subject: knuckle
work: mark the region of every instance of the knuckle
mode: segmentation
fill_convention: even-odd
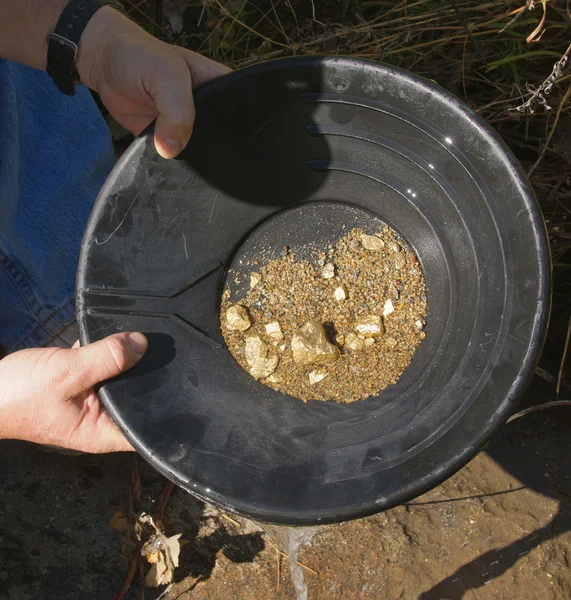
[[[125,342],[119,338],[115,337],[111,337],[106,340],[107,352],[105,358],[109,371],[117,372],[121,372],[128,368],[128,363],[124,345],[125,345]]]
[[[85,386],[84,383],[84,374],[80,366],[76,360],[67,360],[59,370],[55,378],[54,383],[64,394],[65,398],[70,401],[75,399],[76,395],[82,391]]]

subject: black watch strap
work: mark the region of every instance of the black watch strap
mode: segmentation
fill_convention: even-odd
[[[95,12],[104,5],[110,5],[124,12],[121,4],[114,0],[71,0],[65,7],[53,32],[47,35],[48,43],[47,72],[51,76],[59,90],[63,93],[71,96],[75,95],[75,84],[80,81],[75,62],[80,38],[86,25]]]

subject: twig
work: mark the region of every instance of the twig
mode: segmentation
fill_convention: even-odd
[[[537,36],[541,31],[543,27],[545,21],[546,15],[546,4],[547,0],[541,0],[543,8],[543,13],[539,23],[534,30],[530,33],[526,39],[527,44],[540,40],[543,34],[539,35],[539,39]]]
[[[280,589],[281,577],[281,555],[278,549],[276,547],[277,568],[277,584],[276,586],[278,591]]]
[[[197,28],[200,28],[205,11],[205,7],[207,6],[203,2],[201,12],[199,16],[199,18],[197,22]]]
[[[522,112],[527,109],[530,109],[530,112],[533,113],[532,104],[537,100],[543,105],[547,106],[543,94],[549,94],[555,82],[561,75],[571,52],[571,42],[562,56],[553,66],[550,74],[535,90],[528,85],[527,88],[531,95],[524,103],[519,106],[517,106],[515,110]]]
[[[299,31],[299,25],[298,21],[297,16],[290,1],[291,0],[286,0],[286,4],[292,13],[293,17],[295,21],[297,30]]]
[[[226,519],[233,524],[238,527],[240,527],[240,523],[226,514],[225,513],[221,513],[221,516]]]
[[[133,458],[132,477],[132,486],[129,490],[129,510],[131,514],[132,514],[138,511],[140,502],[141,486],[139,470],[139,464],[138,457],[136,454]]]
[[[458,7],[455,0],[450,0],[450,1],[457,16],[461,23],[466,34],[470,40],[477,52],[481,60],[486,68],[489,67],[485,57],[476,41],[473,36]]]
[[[499,30],[498,34],[502,33],[506,30],[517,21],[518,21],[528,8],[528,7],[527,3],[526,5],[515,10],[515,16],[500,30]]]
[[[536,161],[532,166],[528,172],[527,175],[529,178],[540,163],[548,148],[552,137],[555,131],[558,124],[561,113],[567,101],[571,95],[571,84],[567,90],[562,100],[559,105],[556,115],[555,120],[547,139],[545,144],[542,149]]]
[[[507,424],[530,413],[556,407],[571,406],[571,400],[564,400],[560,401],[556,401],[550,402],[543,404],[530,407],[511,416],[506,422]]]
[[[564,366],[569,345],[571,334],[571,317],[570,315],[568,326],[567,334],[563,353],[561,361],[557,381],[556,392],[556,396],[558,399],[560,390],[563,374]]]
[[[136,4],[131,0],[125,0],[131,8],[135,10],[143,16],[146,19],[155,27],[160,30],[162,34],[166,36],[170,43],[172,41],[172,37],[168,31],[149,16],[146,11],[143,10]]]
[[[238,24],[252,33],[263,39],[269,43],[284,48],[291,48],[287,44],[283,44],[272,39],[267,37],[253,29],[233,15],[221,4],[219,0],[215,0],[216,4],[225,15]]]
[[[278,548],[270,539],[267,540],[271,547],[272,547],[282,556],[289,559],[289,556]],[[297,564],[311,573],[315,575],[319,575],[317,574],[319,573],[299,561],[296,561]]]
[[[114,600],[124,600],[125,597],[130,587],[138,568],[138,562],[137,557],[132,559],[130,568],[125,579],[122,587]]]
[[[143,564],[143,557],[140,555],[138,555],[138,569],[140,580],[140,585],[141,591],[140,596],[140,600],[145,600],[145,574]]]
[[[536,375],[549,382],[550,383],[555,383],[556,380],[554,376],[544,369],[540,367],[536,367],[535,372]]]
[[[291,41],[284,28],[279,17],[279,15],[275,8],[273,1],[274,0],[270,0],[272,9],[282,34],[286,40],[287,44],[291,46]]]
[[[161,495],[159,503],[156,510],[154,520],[158,522],[163,520],[167,505],[171,495],[174,488],[174,484],[172,481],[168,481]]]
[[[157,599],[158,600],[160,600],[170,592],[173,586],[173,584],[172,583],[167,586],[167,587],[161,594]]]

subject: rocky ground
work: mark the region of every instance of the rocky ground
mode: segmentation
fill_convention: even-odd
[[[530,414],[507,425],[478,457],[444,484],[408,504],[369,518],[320,530],[298,559],[317,574],[306,571],[310,600],[392,599],[507,600],[571,598],[571,455],[568,448],[571,430],[568,407]],[[49,453],[22,442],[2,442],[0,453],[2,508],[0,515],[0,600],[114,600],[123,583],[129,564],[121,556],[121,536],[109,525],[114,514],[125,510],[133,490],[140,495],[141,509],[152,510],[166,481],[133,455],[87,456]],[[279,559],[273,541],[254,524],[225,515],[176,489],[169,502],[164,521],[167,535],[182,533],[181,565],[175,572],[175,584],[161,597],[166,600],[287,600],[296,598],[286,559]],[[138,575],[125,598],[133,600],[158,598],[166,589],[142,591]],[[527,399],[544,398],[547,384],[537,377]]]

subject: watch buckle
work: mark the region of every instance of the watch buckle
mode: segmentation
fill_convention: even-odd
[[[78,48],[77,44],[66,38],[57,34],[52,32],[47,35],[48,43],[52,40],[57,42],[61,45],[67,46],[73,50],[74,54],[74,61],[78,52]]]

